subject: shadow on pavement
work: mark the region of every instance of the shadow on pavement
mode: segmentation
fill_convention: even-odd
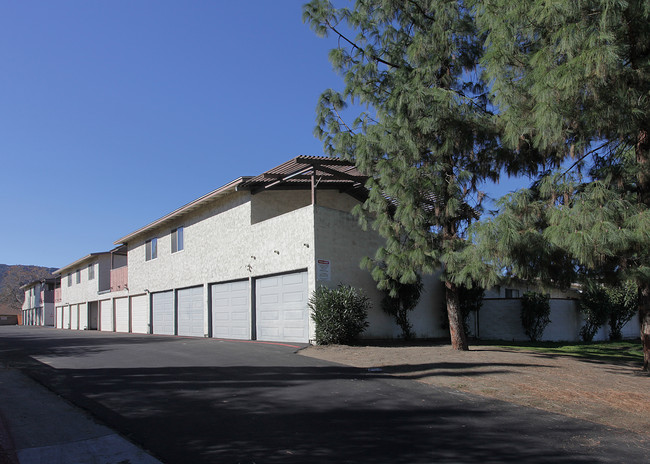
[[[589,463],[594,462],[635,461],[649,451],[647,446],[619,452],[617,432],[585,422],[391,377],[387,374],[346,367],[294,355],[290,348],[161,338],[43,334],[40,340],[5,337],[0,331],[0,358],[9,357],[33,378],[122,433],[167,464],[186,463],[450,463]],[[48,365],[36,359],[50,356],[56,360]],[[110,361],[122,367],[106,367],[99,362]],[[121,359],[119,363],[107,355],[112,351]],[[457,369],[454,365],[441,364],[436,368]]]

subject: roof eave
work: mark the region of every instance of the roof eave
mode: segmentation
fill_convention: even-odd
[[[241,177],[183,206],[135,231],[115,241],[113,245],[121,245],[126,244],[135,238],[151,231],[183,215],[192,211],[214,199],[222,196],[230,191],[235,192],[238,186],[249,179],[251,177]]]
[[[53,275],[59,275],[59,276],[69,270],[79,266],[83,263],[88,261],[93,258],[97,256],[110,253],[111,252],[96,252],[87,255],[79,259],[74,262],[52,272]]]

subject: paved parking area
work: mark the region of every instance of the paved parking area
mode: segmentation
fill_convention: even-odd
[[[523,462],[539,463],[644,462],[650,450],[647,439],[587,422],[386,375],[296,355],[296,346],[218,340],[70,331],[40,328],[12,327],[0,329],[0,361],[7,367],[19,369],[87,411],[166,463],[285,463],[376,462],[380,463]]]

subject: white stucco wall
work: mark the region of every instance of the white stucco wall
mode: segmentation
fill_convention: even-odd
[[[92,260],[84,263],[68,272],[61,275],[61,304],[69,304],[80,303],[97,300],[99,288],[99,280],[98,276],[99,270],[98,257]],[[88,265],[92,265],[94,269],[94,279],[88,280]],[[76,283],[76,273],[78,269],[80,272],[80,283]],[[71,285],[68,287],[68,274],[71,274]]]
[[[315,238],[316,242],[315,259],[329,262],[330,272],[330,280],[319,279],[315,284],[334,288],[341,284],[361,288],[370,299],[372,307],[368,315],[369,326],[362,336],[369,337],[392,336],[393,332],[393,324],[389,316],[380,309],[381,293],[376,289],[376,285],[368,271],[361,269],[360,264],[363,257],[372,256],[383,241],[376,233],[361,230],[356,218],[348,213],[318,205],[315,209]]]
[[[134,292],[150,291],[154,292],[203,284],[252,277],[298,269],[313,267],[313,221],[311,217],[311,205],[251,225],[251,204],[248,192],[239,192],[221,200],[129,244],[129,291]],[[184,250],[171,254],[171,230],[184,225]],[[158,258],[149,261],[145,261],[145,241],[157,236]]]
[[[251,225],[285,213],[311,205],[311,190],[269,190],[257,194],[251,197]],[[342,194],[337,190],[317,190],[316,195],[316,205],[349,213],[359,202],[352,197],[346,194]]]
[[[401,334],[401,330],[395,323],[392,317],[383,312],[381,305],[382,293],[378,290],[370,272],[360,267],[361,260],[367,256],[373,257],[377,249],[384,243],[384,239],[372,230],[366,232],[359,226],[358,221],[352,214],[335,209],[319,206],[316,210],[315,220],[316,224],[316,259],[330,261],[331,280],[316,282],[331,288],[341,284],[362,288],[371,301],[372,308],[368,316],[369,326],[363,334],[363,338],[396,338]],[[416,336],[422,338],[442,337],[446,334],[441,328],[440,316],[443,302],[443,295],[438,275],[423,277],[424,289],[419,304],[409,315]],[[357,202],[350,202],[345,206],[350,208]]]
[[[523,330],[520,317],[521,299],[517,298],[507,299],[485,299],[479,314],[479,338],[486,340],[511,340],[524,341],[528,339]],[[541,341],[580,341],[580,330],[584,324],[584,318],[579,310],[577,299],[553,298],[550,300],[551,312],[549,317],[551,321],[544,331]],[[622,329],[623,338],[635,338],[639,336],[639,328],[638,317],[634,316]],[[593,341],[604,341],[609,340],[609,327],[607,323],[599,329],[594,337]],[[472,334],[475,334],[475,319],[471,318],[470,325]]]
[[[34,284],[30,287],[26,288],[24,293],[25,295],[22,307],[22,311],[34,309],[42,306],[41,297],[42,284],[40,282]]]
[[[419,303],[409,316],[416,338],[436,338],[449,337],[449,330],[442,328],[444,317],[446,312],[445,291],[443,283],[440,279],[440,272],[433,275],[426,275],[422,277],[423,289]]]

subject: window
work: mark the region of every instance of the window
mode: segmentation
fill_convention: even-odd
[[[71,274],[68,274],[67,277],[67,283],[68,287],[72,286],[72,278]]]
[[[146,241],[145,245],[146,261],[148,261],[157,258],[157,238],[154,238],[147,241]]]
[[[94,264],[89,264],[88,267],[88,280],[93,280],[94,278]]]
[[[76,282],[78,285],[81,281],[81,272],[82,271],[78,270],[76,272]]]
[[[184,249],[184,228],[182,226],[172,230],[171,235],[171,249],[172,253],[180,251]]]
[[[505,289],[505,298],[519,298],[519,290],[517,289]]]

